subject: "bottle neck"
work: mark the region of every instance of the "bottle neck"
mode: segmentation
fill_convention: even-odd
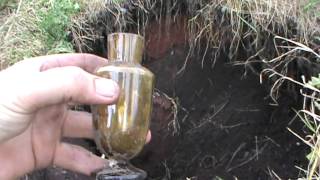
[[[143,54],[144,44],[144,38],[141,36],[135,34],[127,33],[113,33],[115,34],[110,34],[108,37],[108,59],[111,61],[125,62],[134,63],[141,63]]]

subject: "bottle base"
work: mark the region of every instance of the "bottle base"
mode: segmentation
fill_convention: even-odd
[[[142,180],[146,179],[147,175],[148,174],[144,171],[133,166],[127,162],[118,162],[118,161],[113,165],[105,169],[104,169],[97,173],[96,178],[96,180]]]

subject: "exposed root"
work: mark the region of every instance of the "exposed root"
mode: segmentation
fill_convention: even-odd
[[[180,130],[180,124],[177,117],[178,113],[178,104],[177,100],[174,99],[169,96],[165,93],[160,91],[161,90],[155,89],[155,93],[161,94],[160,95],[165,97],[171,104],[171,111],[173,115],[173,117],[172,121],[168,124],[168,128],[171,128],[172,126],[173,132],[172,130],[173,135],[179,134]]]

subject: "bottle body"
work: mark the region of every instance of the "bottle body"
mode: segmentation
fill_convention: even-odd
[[[94,125],[96,136],[96,142],[101,152],[107,155],[109,154],[127,159],[131,159],[139,153],[145,144],[147,134],[149,129],[152,107],[152,95],[154,83],[154,74],[142,66],[138,63],[115,61],[112,61],[106,66],[99,68],[96,73],[98,76],[111,79],[118,83],[120,90],[120,94],[117,103],[113,105],[93,105],[92,110]]]

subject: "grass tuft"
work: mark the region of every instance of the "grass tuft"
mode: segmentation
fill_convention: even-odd
[[[81,11],[81,6],[76,0],[57,0],[53,1],[43,0],[31,0],[27,1],[22,0],[18,1],[7,1],[0,7],[4,7],[0,12],[0,70],[20,60],[31,57],[36,56],[68,52],[74,52],[73,44],[68,39],[68,30],[72,24],[72,17]]]
[[[77,2],[70,0],[60,0],[50,1],[42,0],[41,7],[49,7],[45,9],[41,9],[38,13],[38,16],[40,19],[37,25],[39,29],[43,35],[45,43],[45,46],[48,52],[52,53],[69,52],[73,52],[73,48],[72,44],[68,41],[67,37],[68,35],[67,31],[70,26],[71,22],[71,17],[80,11],[80,6]]]

